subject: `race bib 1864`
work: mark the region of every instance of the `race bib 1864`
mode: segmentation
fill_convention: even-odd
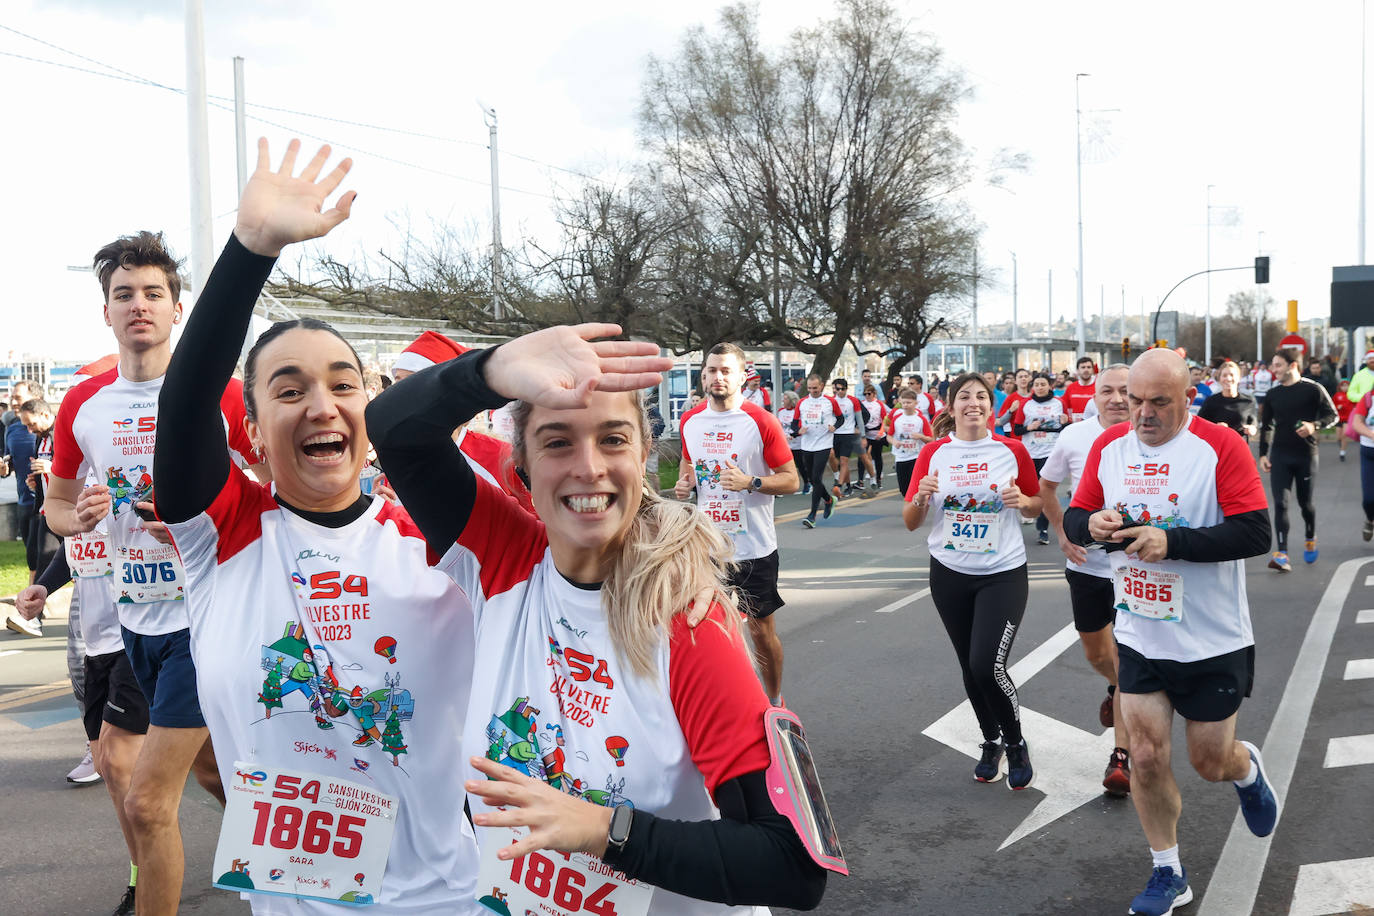
[[[569,854],[551,851],[535,852],[507,862],[496,857],[499,849],[518,840],[527,831],[517,828],[494,827],[487,830],[482,842],[478,881],[478,902],[497,914],[549,914],[553,916],[646,916],[655,887],[631,879],[609,867],[596,857],[580,853]]]

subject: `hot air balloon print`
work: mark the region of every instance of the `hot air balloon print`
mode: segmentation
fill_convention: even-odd
[[[617,767],[624,766],[624,759],[625,755],[628,750],[628,741],[624,738],[620,736],[611,736],[605,740],[605,745],[608,752],[616,762]]]
[[[374,650],[376,654],[388,660],[391,665],[396,663],[395,653],[397,644],[395,639],[389,636],[384,636],[378,638],[374,645]]]

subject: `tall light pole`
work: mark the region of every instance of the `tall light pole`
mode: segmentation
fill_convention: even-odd
[[[203,32],[204,15],[202,0],[186,0],[184,16],[187,81],[186,97],[188,121],[188,157],[190,185],[192,286],[197,300],[214,262],[213,231],[210,185],[208,123]]]
[[[1255,289],[1255,305],[1257,314],[1256,325],[1256,364],[1258,365],[1264,361],[1263,344],[1262,336],[1265,313],[1261,298],[1261,291],[1257,285]],[[1257,254],[1263,255],[1263,239],[1264,231],[1260,230],[1258,234],[1257,247]]]
[[[502,249],[500,225],[500,206],[497,131],[497,115],[494,107],[488,106],[478,100],[477,104],[483,113],[484,123],[489,127],[492,209],[492,252],[491,257],[492,279],[492,307],[493,319],[499,321],[505,318],[502,300]]]
[[[1210,365],[1212,352],[1211,293],[1210,273],[1211,265],[1210,259],[1211,217],[1211,193],[1214,185],[1208,184],[1206,191],[1206,267],[1209,272],[1206,277],[1205,335],[1205,361]]]
[[[1091,76],[1086,73],[1076,73],[1075,78],[1076,130],[1077,227],[1078,259],[1077,286],[1077,358],[1085,356],[1086,344],[1084,317],[1083,266],[1082,176],[1081,105],[1079,82],[1082,77]]]

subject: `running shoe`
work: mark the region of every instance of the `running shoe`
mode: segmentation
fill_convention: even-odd
[[[880,490],[881,486],[881,479],[877,480],[870,480],[870,488],[871,492],[876,493]]]
[[[85,753],[81,762],[67,774],[66,778],[69,783],[84,785],[101,781],[101,776],[95,769],[89,743],[87,742]]]
[[[1049,537],[1048,532],[1039,532],[1037,539],[1037,543],[1042,546],[1049,545]]]
[[[1257,768],[1257,776],[1255,782],[1248,787],[1236,787],[1240,800],[1240,806],[1248,827],[1255,836],[1264,837],[1273,832],[1279,813],[1278,801],[1268,782],[1259,749],[1247,741],[1241,741],[1248,751]]]
[[[981,757],[974,770],[974,776],[977,781],[988,783],[999,781],[1003,775],[1001,765],[1003,754],[1003,747],[1000,741],[985,741],[981,745]]]
[[[1149,883],[1145,890],[1133,899],[1129,913],[1144,916],[1167,916],[1173,912],[1175,908],[1183,906],[1192,901],[1193,895],[1186,878],[1186,871],[1181,869],[1177,876],[1171,866],[1154,867]]]
[[[23,618],[17,611],[11,613],[6,617],[5,624],[7,628],[19,634],[34,637],[42,637],[43,633],[41,623],[38,619],[30,620]]]
[[[136,911],[136,888],[129,885],[120,903],[112,913],[111,916],[133,916]]]
[[[1339,450],[1339,460],[1343,463],[1346,459],[1346,453],[1344,449]]]
[[[1107,687],[1107,695],[1100,705],[1099,710],[1099,721],[1102,727],[1106,728],[1110,728],[1114,726],[1114,718],[1113,701],[1116,688],[1110,685]]]
[[[811,485],[808,483],[803,486],[801,493],[803,495],[809,495],[811,491]]]
[[[844,490],[843,494],[846,498],[853,495],[853,485],[850,483],[846,483],[844,486]]]
[[[1022,525],[1030,525],[1034,523],[1034,518],[1030,518],[1022,517],[1021,522]]]
[[[1130,768],[1128,751],[1121,748],[1115,748],[1110,756],[1108,765],[1105,771],[1102,784],[1107,794],[1113,797],[1124,797],[1130,793]]]
[[[835,483],[831,488],[831,492],[836,499],[842,498],[845,494],[843,488],[839,483]]]
[[[1362,539],[1367,542],[1374,538],[1374,520],[1366,520],[1363,525],[1362,530]]]
[[[1305,563],[1310,564],[1314,563],[1318,559],[1317,539],[1312,539],[1304,541],[1304,552],[1303,556]]]
[[[1024,739],[1018,744],[1010,744],[1006,745],[1008,777],[1008,787],[1012,790],[1021,790],[1031,787],[1034,781],[1034,774],[1029,755],[1028,745]]]
[[[1280,572],[1291,572],[1292,568],[1287,553],[1282,551],[1277,551],[1272,554],[1271,559],[1268,564],[1268,568],[1276,570]]]
[[[809,515],[802,520],[803,527],[809,529],[814,529],[816,524],[815,516]]]
[[[835,501],[827,499],[824,503],[822,511],[824,519],[829,519],[833,513]]]

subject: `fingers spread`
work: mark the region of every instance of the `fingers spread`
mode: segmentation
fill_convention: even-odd
[[[324,144],[319,148],[300,175],[302,179],[313,182],[317,179],[331,151],[329,144]]]
[[[580,338],[590,341],[598,338],[613,337],[622,333],[620,324],[589,322],[571,326]]]
[[[289,177],[293,174],[295,162],[300,148],[300,143],[299,139],[293,139],[289,142],[278,172],[279,175]]]

